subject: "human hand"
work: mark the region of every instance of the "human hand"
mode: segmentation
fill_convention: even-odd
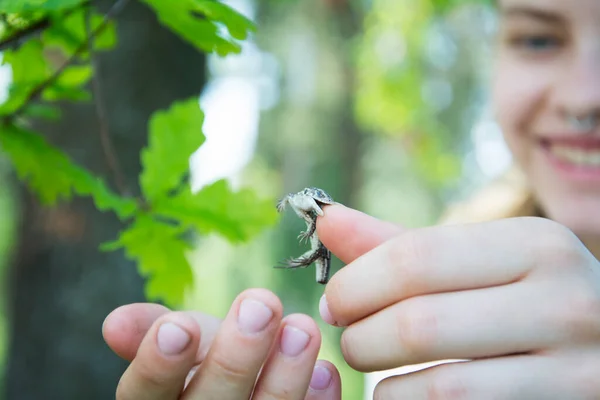
[[[436,366],[413,373],[384,379],[375,389],[376,399],[520,399],[600,399],[600,264],[570,231],[554,222],[537,218],[518,218],[477,224],[446,226],[407,230],[339,205],[325,207],[325,217],[318,220],[317,229],[322,242],[347,265],[333,276],[327,286],[321,304],[321,315],[327,322],[346,328],[341,339],[342,353],[351,367],[364,372],[444,360],[466,360]]]
[[[197,312],[172,312],[163,306],[146,303],[126,305],[115,310],[107,317],[103,326],[103,335],[108,345],[121,357],[132,362],[118,383],[116,400],[143,399],[147,400],[196,399],[238,400],[243,399],[276,399],[341,400],[341,386],[339,373],[331,363],[316,360],[321,342],[320,332],[315,322],[307,315],[295,314],[282,318],[282,305],[275,295],[264,289],[250,289],[237,296],[224,320]],[[197,370],[190,372],[196,366]]]

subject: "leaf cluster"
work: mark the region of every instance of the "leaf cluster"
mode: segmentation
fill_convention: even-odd
[[[37,196],[43,204],[50,206],[77,196],[90,197],[99,211],[113,213],[127,225],[115,241],[101,245],[103,251],[123,250],[129,258],[136,260],[139,272],[147,278],[146,291],[148,298],[176,306],[182,303],[187,288],[193,284],[192,270],[186,255],[192,246],[189,240],[190,234],[218,234],[235,243],[247,241],[276,221],[273,199],[262,199],[249,189],[234,192],[224,180],[220,180],[193,194],[188,180],[189,158],[206,140],[202,132],[204,117],[197,98],[176,101],[166,109],[155,112],[148,123],[148,145],[139,153],[143,170],[139,177],[140,196],[136,197],[114,191],[111,184],[74,162],[60,149],[54,146],[31,127],[30,118],[61,118],[57,101],[86,102],[94,98],[88,84],[94,79],[93,58],[95,52],[110,51],[118,41],[115,21],[119,11],[126,6],[127,0],[116,0],[114,6],[105,14],[99,13],[89,2],[81,0],[0,0],[0,49],[4,49],[2,65],[11,68],[12,78],[7,99],[0,106],[0,150],[11,162],[18,176]],[[177,1],[143,0],[155,13],[162,24],[201,51],[221,55],[241,52],[241,44],[255,28],[252,22],[221,2],[210,0],[183,0]]]

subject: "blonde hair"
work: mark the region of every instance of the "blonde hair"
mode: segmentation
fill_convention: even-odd
[[[540,212],[531,190],[524,175],[517,166],[512,166],[508,171],[485,187],[468,200],[449,206],[439,222],[443,224],[466,223],[481,222],[505,218],[525,216],[540,216]]]

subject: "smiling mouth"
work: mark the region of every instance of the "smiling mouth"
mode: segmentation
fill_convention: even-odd
[[[560,161],[571,164],[575,166],[582,167],[600,168],[600,149],[581,149],[557,145],[559,146],[549,146],[548,151]]]
[[[560,172],[571,178],[578,180],[582,179],[586,180],[591,178],[595,181],[600,179],[600,137],[591,137],[546,138],[539,140],[542,148],[549,158],[552,165]]]

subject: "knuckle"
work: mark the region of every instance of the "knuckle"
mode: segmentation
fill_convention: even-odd
[[[143,386],[148,387],[161,387],[168,383],[170,379],[169,370],[162,371],[158,368],[155,368],[147,363],[139,363],[135,369],[134,374],[137,375],[136,379],[143,383]]]
[[[396,317],[397,319],[396,325],[398,341],[403,351],[410,360],[417,362],[425,356],[427,352],[433,349],[438,337],[438,317],[432,308],[424,298],[411,298],[403,303],[398,309]]]
[[[250,373],[249,369],[244,367],[242,363],[236,362],[228,357],[219,352],[215,352],[210,359],[205,361],[208,364],[207,369],[211,369],[211,375],[215,375],[228,382],[237,382],[246,380]]]
[[[537,244],[536,251],[538,258],[544,262],[544,264],[554,265],[562,267],[577,266],[584,258],[583,245],[574,233],[566,227],[554,221],[547,220],[541,219],[535,219],[539,233],[538,238],[535,242]]]
[[[160,372],[159,368],[154,368],[147,363],[142,363],[138,360],[134,360],[120,378],[117,384],[116,391],[116,400],[125,400],[139,397],[139,391],[150,392],[156,389],[162,388],[170,383],[169,376]]]
[[[253,396],[253,398],[264,400],[288,400],[292,398],[291,391],[284,388],[279,388],[269,387],[265,386],[258,389]]]
[[[451,368],[440,368],[439,371],[434,374],[430,382],[428,383],[426,391],[426,400],[461,400],[469,398],[469,392],[463,380],[453,372],[449,372]]]
[[[431,247],[428,238],[422,231],[405,233],[390,241],[388,249],[388,259],[389,265],[393,266],[393,279],[395,284],[399,286],[394,289],[398,292],[408,294],[412,292],[426,290],[423,280],[426,256]]]
[[[596,341],[600,339],[600,293],[588,284],[585,286],[571,291],[569,296],[563,301],[560,307],[560,311],[555,313],[556,322],[563,332],[567,332],[567,334],[572,340],[581,341]]]

